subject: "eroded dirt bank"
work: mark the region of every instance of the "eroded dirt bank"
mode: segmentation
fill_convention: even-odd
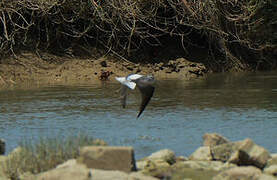
[[[91,58],[83,59],[79,58],[68,58],[56,56],[48,54],[44,54],[39,57],[35,54],[27,52],[19,55],[16,58],[10,57],[1,61],[0,68],[0,84],[2,88],[20,86],[28,84],[37,85],[62,85],[93,84],[101,83],[101,81],[114,81],[114,76],[125,76],[130,73],[153,74],[157,79],[172,78],[176,78],[186,80],[193,78],[205,76],[204,75],[208,72],[205,66],[200,63],[191,62],[183,58],[174,59],[156,64],[138,64],[122,60],[122,62],[111,57]]]

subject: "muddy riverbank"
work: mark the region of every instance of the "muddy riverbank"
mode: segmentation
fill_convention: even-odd
[[[88,58],[73,58],[61,57],[50,54],[42,54],[40,57],[33,53],[25,52],[27,53],[22,53],[15,58],[14,57],[10,57],[3,60],[0,65],[0,83],[1,87],[9,87],[35,85],[66,85],[89,84],[95,84],[100,83],[103,81],[113,81],[115,76],[125,76],[130,73],[153,74],[157,79],[172,78],[176,78],[186,80],[193,78],[204,76],[208,71],[204,65],[200,63],[191,62],[183,58],[173,59],[165,62],[141,64],[130,62],[126,60],[119,60],[112,57]]]

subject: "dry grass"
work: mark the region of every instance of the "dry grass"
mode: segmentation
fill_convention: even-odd
[[[25,141],[21,143],[20,148],[17,148],[16,151],[9,155],[7,160],[1,164],[7,177],[11,179],[18,179],[21,174],[28,172],[35,174],[46,171],[53,168],[69,159],[76,158],[79,154],[79,148],[83,146],[92,145],[106,145],[103,141],[99,140],[95,140],[91,138],[84,135],[80,135],[76,137],[68,137],[64,139],[58,138],[41,138],[38,144],[34,144],[31,142]]]
[[[13,53],[17,49],[29,48],[46,51],[58,50],[66,54],[75,55],[72,49],[76,46],[84,48],[84,47],[99,44],[104,47],[110,52],[118,52],[122,55],[128,55],[146,45],[156,46],[161,44],[161,39],[165,36],[168,38],[173,37],[177,38],[184,48],[191,45],[203,45],[202,40],[209,51],[208,60],[215,61],[215,56],[221,56],[221,62],[215,62],[221,65],[243,67],[244,63],[256,66],[266,63],[273,67],[273,63],[269,58],[273,58],[275,51],[277,38],[275,30],[276,26],[277,16],[275,12],[277,7],[276,1],[268,0],[251,0],[247,1],[227,0],[214,0],[210,1],[198,0],[191,1],[185,0],[180,1],[174,0],[155,0],[151,1],[143,0],[49,0],[22,0],[20,1],[5,1],[0,3],[0,25],[2,28],[0,38],[0,49],[2,54],[6,52]],[[197,36],[198,41],[191,41]]]

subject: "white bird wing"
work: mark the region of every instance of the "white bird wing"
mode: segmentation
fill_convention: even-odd
[[[143,77],[143,75],[137,74],[129,74],[126,78],[127,80],[132,81],[136,80],[142,77]]]
[[[124,77],[116,77],[114,78],[122,84],[128,87],[133,90],[135,89],[136,85],[136,83],[132,82],[132,81],[127,79]]]

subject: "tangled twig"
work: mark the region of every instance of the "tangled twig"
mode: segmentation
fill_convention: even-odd
[[[176,0],[155,0],[151,1],[143,0],[46,0],[39,1],[35,0],[23,0],[21,1],[5,1],[0,4],[0,25],[2,28],[0,36],[0,53],[12,52],[17,48],[23,46],[31,48],[49,50],[54,49],[58,49],[66,51],[72,44],[72,42],[77,43],[101,41],[110,51],[117,52],[123,56],[137,50],[146,43],[152,45],[161,44],[160,39],[164,36],[172,36],[179,37],[183,47],[187,44],[193,43],[188,37],[195,32],[206,37],[210,51],[214,51],[223,50],[227,60],[235,59],[242,62],[241,55],[234,51],[240,47],[245,47],[249,49],[248,54],[254,52],[260,56],[268,45],[274,47],[277,38],[273,39],[268,34],[274,34],[273,27],[276,22],[276,15],[272,15],[274,19],[266,19],[264,18],[271,15],[270,7],[274,8],[274,2],[267,0],[237,1],[238,0],[214,0],[210,1],[198,0],[191,1],[185,0],[180,1]],[[263,26],[267,20],[274,23],[271,25]],[[263,31],[269,32],[264,36],[259,37],[259,34],[266,34]]]

